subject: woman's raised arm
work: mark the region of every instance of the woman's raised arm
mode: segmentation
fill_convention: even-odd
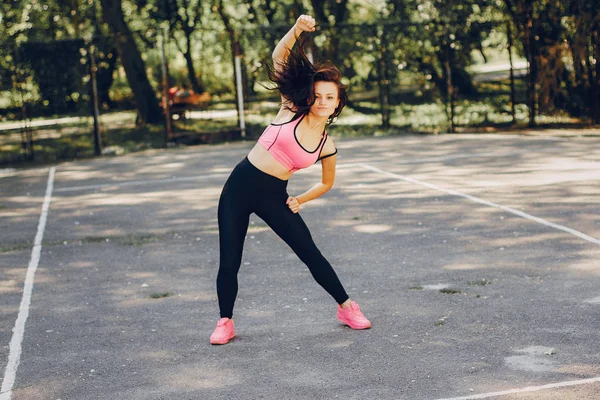
[[[288,58],[290,51],[293,47],[297,39],[302,32],[313,32],[315,29],[315,21],[313,17],[306,15],[301,15],[297,20],[295,24],[284,36],[277,44],[272,54],[273,65],[276,72],[280,72],[283,64]]]

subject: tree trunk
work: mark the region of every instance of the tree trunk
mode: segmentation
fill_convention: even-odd
[[[533,49],[535,40],[532,26],[529,23],[528,26],[523,33],[523,42],[526,53],[526,57],[528,62],[527,87],[527,101],[529,113],[529,127],[535,127],[536,105],[536,86],[537,66],[535,53]]]
[[[535,44],[535,16],[534,9],[535,3],[524,1],[513,2],[513,0],[504,0],[506,5],[506,9],[511,16],[517,29],[517,33],[521,39],[525,53],[526,58],[528,62],[527,87],[527,103],[529,111],[529,127],[535,126],[536,106],[536,87],[537,71],[538,67],[537,62],[537,56]]]
[[[382,29],[380,36],[380,49],[378,81],[381,113],[382,117],[382,128],[387,129],[390,127],[390,113],[389,84],[386,61],[387,57],[387,40],[385,36],[385,33]]]
[[[444,67],[446,78],[447,107],[448,108],[447,114],[450,124],[450,132],[453,133],[455,132],[455,115],[454,104],[454,88],[452,84],[452,73],[451,62],[449,54],[449,47],[446,43],[448,57],[447,56],[444,62]]]
[[[225,26],[226,30],[231,42],[233,74],[233,87],[236,101],[236,105],[239,104],[235,69],[235,60],[237,56],[243,56],[243,50],[241,44],[237,38],[234,30],[230,22],[229,18],[225,12],[223,2],[222,0],[218,0],[217,9],[222,20]],[[242,82],[247,82],[246,71],[247,70],[242,62]],[[238,112],[238,126],[241,118]],[[246,88],[245,83],[242,87]]]
[[[173,34],[173,37],[180,51],[184,56],[186,62],[188,73],[188,78],[192,86],[193,91],[196,93],[203,93],[206,91],[206,87],[202,79],[197,77],[192,56],[192,40],[191,36],[194,31],[194,27],[187,26],[184,24],[184,28],[183,30],[185,38],[185,50],[181,49]],[[183,23],[181,24],[189,22],[186,20],[181,22]],[[195,20],[194,25],[195,27]]]
[[[198,94],[203,93],[207,90],[202,80],[197,78],[191,52],[189,51],[190,45],[189,38],[188,40],[188,51],[184,52],[184,57],[186,61],[188,73],[188,78],[192,86],[193,91]]]
[[[595,65],[595,71],[592,88],[592,123],[600,123],[599,107],[598,106],[600,93],[599,89],[600,79],[600,62],[597,61]],[[592,35],[593,54],[593,58],[597,60],[600,56],[600,43],[599,36],[596,30]]]
[[[146,123],[150,123],[154,124],[163,122],[164,116],[159,106],[159,102],[153,89],[149,82],[146,72],[145,64],[129,29],[124,19],[123,12],[120,0],[101,0],[103,15],[104,19],[107,23],[114,37],[118,52],[125,70],[128,82],[133,92],[135,99],[139,117],[138,122],[142,124]]]

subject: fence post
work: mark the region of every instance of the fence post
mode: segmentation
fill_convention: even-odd
[[[246,133],[244,113],[244,108],[243,99],[244,101],[243,90],[242,74],[241,63],[242,57],[240,54],[236,54],[234,59],[235,65],[236,85],[238,105],[238,113],[241,133],[241,137],[245,139]]]
[[[387,47],[387,42],[385,36],[385,30],[383,26],[379,32],[380,49],[379,70],[379,90],[380,106],[382,117],[382,127],[387,130],[390,126],[389,87],[389,82],[387,78],[387,67],[386,63]]]
[[[446,58],[444,63],[446,75],[447,91],[447,107],[449,107],[450,132],[453,133],[455,132],[455,117],[454,94],[454,88],[452,83],[451,52],[451,41],[453,39],[450,34],[444,44],[442,44],[446,46]]]
[[[13,85],[15,86],[19,93],[21,101],[21,116],[23,124],[22,124],[20,129],[22,144],[22,149],[24,153],[24,159],[29,161],[34,160],[35,156],[33,144],[33,136],[31,130],[29,118],[27,114],[27,106],[25,96],[23,92],[24,91],[22,79],[23,75],[21,59],[21,52],[19,48],[15,46],[14,54],[16,67],[15,72],[12,78],[13,80]]]
[[[165,145],[170,139],[172,135],[171,118],[170,106],[169,102],[168,91],[168,86],[167,67],[165,49],[165,42],[168,35],[168,27],[169,26],[165,25],[161,38],[161,62],[162,70],[163,92],[163,105],[164,109],[166,126],[166,130]]]
[[[511,21],[507,21],[506,25],[507,25],[508,50],[509,55],[510,71],[510,89],[511,109],[512,123],[516,125],[516,117],[515,104],[516,100],[515,87],[515,81],[513,59],[512,55],[513,41],[513,37],[511,25]]]
[[[94,154],[99,157],[102,153],[102,147],[101,138],[99,130],[99,113],[98,98],[97,83],[96,78],[97,68],[95,60],[95,47],[92,43],[89,48],[90,60],[91,64],[90,67],[90,71],[92,87],[92,102],[93,108],[94,130]]]

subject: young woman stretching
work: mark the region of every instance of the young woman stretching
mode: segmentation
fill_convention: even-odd
[[[250,214],[254,213],[266,222],[292,249],[308,267],[314,278],[338,303],[337,316],[338,320],[354,329],[364,329],[372,327],[370,321],[366,319],[355,302],[351,301],[333,269],[317,248],[306,225],[299,214],[300,205],[321,196],[331,188],[334,182],[337,149],[324,128],[341,112],[347,101],[347,94],[338,69],[330,62],[314,65],[307,58],[300,43],[295,50],[291,50],[301,33],[315,31],[315,21],[312,17],[303,15],[277,45],[273,53],[274,70],[269,70],[269,77],[276,85],[282,97],[282,106],[274,121],[265,130],[248,156],[235,167],[223,188],[218,208],[220,251],[220,265],[217,278],[217,291],[221,317],[210,339],[210,344],[225,344],[235,336],[232,317],[234,304],[238,289],[237,275],[240,267],[244,242],[248,227]],[[312,165],[321,159],[322,171],[321,182],[297,197],[289,196],[286,191],[287,182],[294,172]]]

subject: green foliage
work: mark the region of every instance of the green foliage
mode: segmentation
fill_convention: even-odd
[[[89,95],[83,82],[86,71],[86,63],[83,39],[64,40],[47,43],[41,42],[26,42],[21,47],[21,60],[29,65],[34,74],[34,78],[39,88],[43,104],[55,114],[72,112],[77,111],[81,104],[86,104],[89,99]],[[60,57],[55,56],[60,53]]]
[[[399,126],[428,127],[423,129],[442,130],[446,128],[441,101],[447,99],[447,64],[452,72],[451,81],[458,89],[456,97],[459,124],[508,123],[509,89],[506,80],[490,91],[495,94],[482,106],[473,106],[490,92],[472,80],[470,65],[494,59],[506,61],[508,20],[515,38],[514,55],[531,58],[536,67],[536,104],[544,114],[560,114],[563,110],[574,116],[594,118],[594,107],[600,109],[596,62],[598,50],[599,10],[594,0],[568,0],[561,2],[546,0],[406,0],[401,2],[392,0],[349,2],[344,0],[312,1],[225,0],[219,1],[183,0],[122,0],[125,19],[142,54],[150,84],[156,92],[161,89],[161,55],[158,44],[165,23],[170,26],[166,48],[171,84],[189,84],[194,77],[211,95],[214,103],[228,108],[235,97],[232,58],[232,40],[237,40],[242,48],[246,75],[246,94],[252,98],[264,93],[258,83],[265,80],[264,66],[277,42],[301,12],[316,15],[320,29],[314,34],[314,56],[330,58],[340,67],[353,94],[355,111],[362,111],[375,126],[381,109],[376,94],[362,100],[361,93],[377,93],[380,82],[390,87],[389,106],[393,108],[392,121]],[[135,102],[106,26],[98,2],[61,0],[42,2],[7,0],[0,5],[0,87],[14,116],[24,100],[30,112],[72,112],[88,105],[87,54],[60,48],[71,40],[93,41],[98,47],[98,87],[103,108],[132,108]],[[51,45],[61,57],[45,57],[43,66],[30,49],[41,41],[48,44],[38,50],[47,52]],[[216,7],[221,3],[233,35],[229,35]],[[526,85],[517,81],[518,104],[525,102]],[[425,112],[424,122],[414,125],[413,112]],[[524,117],[523,105],[517,105],[518,120]],[[190,76],[190,59],[183,56],[188,53],[194,70]]]

